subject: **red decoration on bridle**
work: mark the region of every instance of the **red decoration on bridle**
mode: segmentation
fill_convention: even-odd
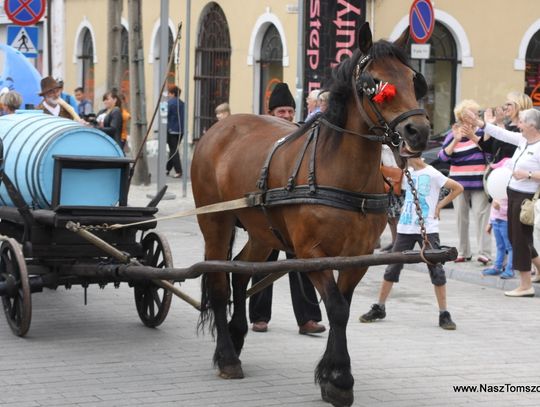
[[[391,101],[396,94],[396,90],[395,86],[387,82],[381,82],[376,85],[375,95],[372,99],[375,103],[381,104],[386,101]]]

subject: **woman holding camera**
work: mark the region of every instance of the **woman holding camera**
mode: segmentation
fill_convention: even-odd
[[[118,94],[114,89],[104,94],[103,101],[105,108],[98,113],[98,117],[104,114],[103,121],[98,120],[98,127],[117,142],[122,149],[124,144],[121,138],[123,120],[121,108],[121,100]]]
[[[540,282],[538,275],[531,281],[531,260],[539,270],[540,268],[540,258],[533,244],[533,226],[525,225],[520,222],[521,205],[524,199],[531,199],[540,186],[540,111],[533,109],[528,109],[520,112],[518,126],[520,133],[510,131],[495,125],[496,120],[492,110],[488,109],[485,113],[484,120],[479,119],[475,113],[469,110],[465,116],[466,125],[480,127],[493,138],[517,146],[515,153],[505,165],[512,170],[512,176],[507,187],[508,201],[508,233],[513,251],[513,269],[520,272],[520,286],[512,291],[506,291],[504,295],[512,297],[532,297],[536,294],[531,282]]]

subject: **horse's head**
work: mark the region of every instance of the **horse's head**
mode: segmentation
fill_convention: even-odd
[[[399,162],[401,157],[413,156],[418,154],[426,148],[430,130],[430,124],[425,110],[420,108],[417,101],[427,93],[427,87],[424,77],[410,66],[404,50],[408,39],[408,31],[393,43],[382,40],[373,43],[371,31],[367,23],[360,28],[358,40],[359,47],[342,70],[341,79],[348,75],[348,86],[352,88],[353,95],[360,120],[364,122],[370,134],[378,136],[380,140],[392,147]]]

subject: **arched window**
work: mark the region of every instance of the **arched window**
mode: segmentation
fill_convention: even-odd
[[[272,23],[267,29],[262,40],[261,47],[261,58],[258,62],[260,67],[260,113],[264,114],[268,113],[268,101],[271,93],[275,85],[283,80],[283,51],[281,38],[277,29]]]
[[[231,50],[229,30],[227,21],[223,12],[219,5],[212,2],[208,7],[199,25],[200,29],[195,54],[195,95],[194,130],[193,135],[194,139],[199,139],[216,120],[214,110],[217,105],[229,101],[230,79],[230,62]]]
[[[455,39],[448,29],[441,22],[436,22],[432,35],[428,42],[430,45],[430,58],[425,60],[412,60],[411,63],[414,68],[423,73],[428,83],[428,92],[421,102],[428,113],[432,124],[434,134],[438,134],[447,130],[453,121],[453,110],[456,100],[456,80],[458,59],[457,58],[457,49]],[[410,44],[407,50],[410,56]]]
[[[81,83],[85,90],[86,97],[90,100],[94,100],[94,51],[92,37],[89,29],[85,28],[82,34],[82,40],[81,55],[78,56],[82,63],[82,79]]]
[[[532,97],[534,106],[540,106],[540,30],[538,30],[531,39],[527,48],[526,55],[525,84],[525,92]]]
[[[120,56],[121,60],[120,67],[121,71],[120,80],[120,89],[121,93],[125,96],[125,99],[121,102],[125,103],[129,103],[130,92],[129,73],[129,37],[127,29],[124,27],[122,27],[121,36],[121,45]],[[126,106],[127,110],[129,108]]]

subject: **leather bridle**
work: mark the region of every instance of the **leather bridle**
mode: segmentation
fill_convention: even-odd
[[[368,127],[369,131],[383,136],[385,143],[395,147],[399,147],[403,140],[401,134],[396,130],[396,126],[409,117],[418,115],[428,117],[428,115],[425,109],[419,108],[403,112],[389,122],[382,114],[377,105],[372,99],[375,94],[376,86],[374,77],[366,70],[373,60],[369,54],[360,59],[354,70],[352,77],[353,91],[357,108]],[[368,105],[375,116],[378,123],[376,125],[364,108],[364,101],[367,101]],[[415,72],[415,80],[421,75],[413,69],[410,65],[406,64],[409,68]]]
[[[370,140],[379,142],[390,145],[392,147],[397,148],[401,146],[403,142],[403,136],[395,129],[399,124],[411,116],[423,116],[428,117],[427,111],[421,108],[413,109],[402,113],[390,121],[387,120],[380,111],[377,105],[372,99],[376,91],[376,84],[374,78],[367,70],[367,68],[373,60],[369,54],[362,57],[355,68],[351,79],[356,106],[365,123],[368,125],[369,134],[363,134],[342,128],[328,121],[323,116],[319,120],[325,125],[337,131],[346,132],[361,136]],[[415,88],[417,80],[424,89],[426,87],[425,80],[422,75],[412,68],[409,64],[405,65],[415,72]],[[364,101],[366,101],[376,119],[377,123],[374,122],[364,107]],[[426,89],[419,91],[424,94],[416,94],[417,100],[424,95]]]

